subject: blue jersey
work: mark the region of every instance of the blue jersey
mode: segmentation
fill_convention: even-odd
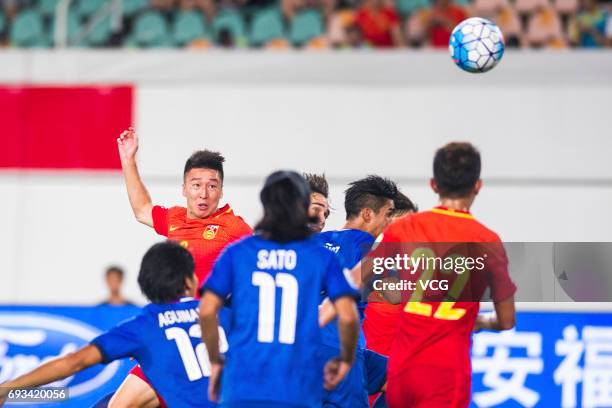
[[[318,308],[320,291],[325,290],[332,301],[344,296],[357,296],[357,292],[349,283],[336,257],[311,239],[282,244],[264,239],[259,236],[251,236],[227,247],[218,259],[210,276],[203,286],[204,291],[210,291],[223,298],[232,295],[233,300],[228,339],[230,350],[226,355],[225,366],[222,379],[221,402],[231,404],[249,401],[275,403],[294,406],[313,407],[321,405],[324,362],[318,352],[321,340],[318,322]]]
[[[337,255],[343,267],[351,269],[360,262],[362,258],[368,254],[375,240],[372,235],[363,231],[355,229],[346,229],[342,230],[324,232],[316,235],[314,239],[326,248]],[[328,346],[339,347],[339,336],[337,328],[337,319],[327,325],[322,329],[323,343]],[[358,345],[361,349],[365,348],[365,338],[360,329],[359,341]],[[363,310],[365,306],[365,302],[359,302],[360,319],[363,320]]]
[[[215,403],[209,401],[207,397],[208,378],[210,374],[210,365],[205,347],[201,340],[201,332],[199,324],[198,302],[189,297],[180,302],[169,304],[148,304],[139,315],[120,324],[106,333],[94,339],[91,343],[99,348],[105,363],[121,358],[132,357],[137,360],[154,389],[161,395],[169,407],[216,407]],[[226,352],[227,343],[223,330],[220,329],[221,349]]]

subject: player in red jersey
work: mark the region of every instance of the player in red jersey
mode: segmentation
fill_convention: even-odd
[[[471,367],[470,356],[471,332],[475,329],[508,330],[514,327],[515,316],[514,299],[515,287],[508,275],[505,253],[496,255],[498,262],[486,280],[467,286],[474,296],[473,301],[435,302],[412,298],[405,305],[398,321],[398,330],[390,352],[388,371],[387,400],[390,408],[468,408],[470,401]],[[398,243],[489,243],[491,249],[501,248],[501,241],[498,235],[477,221],[469,210],[482,185],[480,178],[480,153],[469,143],[450,143],[437,151],[434,161],[434,177],[431,181],[431,187],[440,197],[440,206],[433,209],[404,217],[388,227],[378,250],[386,244],[392,246]],[[479,300],[485,289],[477,284],[489,283],[496,312],[495,316],[478,316]],[[358,282],[372,274],[372,266],[364,263],[362,268],[359,264],[353,271],[354,278]]]
[[[402,307],[396,299],[389,299],[388,296],[394,292],[373,290],[367,297],[367,306],[364,311],[365,316],[362,327],[365,335],[367,348],[380,354],[385,356],[389,356],[390,346],[397,331],[397,317],[401,311]],[[417,212],[418,208],[407,196],[398,191],[398,195],[394,200],[394,206],[393,219],[394,221],[407,215]],[[388,282],[395,278],[386,278]],[[382,239],[382,235],[378,239]]]
[[[159,234],[178,242],[191,253],[195,261],[195,273],[199,282],[203,282],[209,275],[214,262],[222,250],[230,243],[252,233],[251,229],[239,216],[235,215],[229,205],[219,206],[223,193],[224,174],[223,169],[224,157],[218,153],[206,150],[195,152],[187,161],[184,168],[182,192],[186,200],[186,206],[166,208],[154,205],[148,192],[140,177],[135,156],[139,146],[139,140],[133,128],[129,128],[121,134],[117,141],[124,176],[130,204],[137,220],[153,229]],[[137,365],[131,372],[110,401],[109,407],[153,407],[166,404],[156,394]]]

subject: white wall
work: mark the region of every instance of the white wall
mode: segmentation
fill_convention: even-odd
[[[219,149],[227,156],[225,198],[252,224],[259,215],[258,191],[264,176],[279,166],[317,172],[325,171],[331,182],[334,211],[328,225],[332,228],[341,226],[344,217],[342,192],[347,182],[372,172],[391,177],[424,209],[436,203],[427,186],[433,151],[444,142],[457,139],[473,141],[483,151],[485,187],[473,211],[509,241],[612,241],[612,169],[609,158],[612,147],[609,101],[612,90],[612,53],[508,53],[500,66],[486,75],[468,75],[456,69],[445,53],[428,52],[332,54],[191,53],[175,52],[127,53],[83,52],[1,52],[0,82],[9,83],[103,83],[134,82],[136,86],[136,124],[142,139],[141,162],[142,174],[156,202],[169,205],[180,203],[180,173],[185,159],[193,150],[205,147]],[[147,247],[160,238],[132,218],[120,174],[28,173],[0,172],[0,219],[5,233],[0,236],[0,302],[93,303],[102,296],[102,269],[109,263],[120,263],[128,269],[128,296],[141,300],[135,280],[139,261]]]

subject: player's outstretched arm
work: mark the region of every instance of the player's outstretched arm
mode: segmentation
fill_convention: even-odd
[[[44,364],[30,372],[19,377],[0,386],[0,405],[2,405],[11,389],[19,389],[36,387],[68,377],[95,364],[101,363],[103,358],[98,348],[93,345],[87,345],[78,351],[67,355]]]
[[[476,331],[483,329],[499,331],[514,329],[515,323],[515,315],[516,317],[514,297],[513,296],[505,300],[494,303],[495,310],[495,314],[481,314],[477,317],[474,329]]]
[[[223,305],[223,299],[210,291],[206,291],[200,302],[199,310],[202,339],[207,349],[211,366],[211,374],[209,380],[209,386],[208,393],[210,401],[217,401],[220,390],[220,380],[223,367],[223,358],[219,348],[218,313]]]
[[[330,361],[325,365],[324,380],[325,380],[324,387],[329,390],[338,385],[345,377],[349,371],[354,361],[359,329],[359,318],[356,307],[355,301],[350,297],[345,296],[337,299],[334,303],[338,316],[338,324],[340,339],[340,347],[341,349],[339,358]]]
[[[153,227],[153,221],[152,212],[153,206],[151,198],[145,186],[140,177],[136,161],[136,154],[139,144],[138,137],[132,126],[121,134],[117,140],[119,153],[124,177],[131,207],[137,220],[146,225]]]

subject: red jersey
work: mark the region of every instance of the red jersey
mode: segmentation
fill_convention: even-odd
[[[357,25],[362,29],[364,39],[376,47],[393,47],[393,41],[391,33],[392,29],[399,26],[399,18],[393,7],[384,7],[378,10],[373,10],[364,6],[358,12],[355,18]]]
[[[431,210],[407,216],[390,225],[384,233],[382,243],[423,243],[427,242],[450,243],[496,243],[491,246],[498,248],[498,257],[501,261],[501,268],[497,268],[492,272],[486,271],[486,281],[482,282],[482,287],[468,284],[463,291],[470,291],[474,301],[440,302],[407,302],[399,315],[398,332],[391,348],[389,363],[389,380],[411,367],[420,366],[451,370],[465,374],[464,380],[468,382],[471,370],[470,355],[471,334],[479,309],[479,301],[488,284],[494,301],[504,300],[515,294],[516,288],[510,279],[507,269],[507,259],[498,235],[477,221],[470,213],[452,210],[442,207],[438,207]]]
[[[165,208],[160,206],[154,206],[152,212],[154,228],[157,233],[178,242],[190,252],[194,258],[195,264],[195,272],[200,285],[205,281],[209,274],[215,261],[223,249],[230,243],[252,233],[251,229],[242,218],[234,214],[233,210],[227,204],[205,219],[188,219],[186,208],[182,207]]]

